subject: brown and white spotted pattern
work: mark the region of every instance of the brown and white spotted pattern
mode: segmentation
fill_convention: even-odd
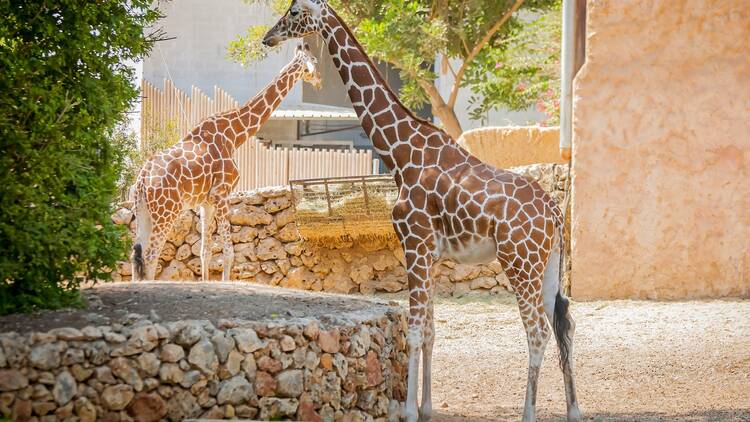
[[[294,58],[267,87],[240,108],[220,113],[204,120],[176,145],[152,157],[141,170],[135,185],[134,195],[136,218],[136,236],[133,254],[133,280],[154,278],[159,256],[174,223],[184,210],[200,208],[201,222],[201,262],[202,278],[205,282],[209,277],[209,263],[211,259],[210,236],[212,218],[216,217],[217,231],[223,246],[223,280],[229,280],[234,255],[230,234],[230,226],[227,217],[229,207],[228,198],[238,179],[238,169],[232,157],[235,150],[255,134],[271,115],[299,79],[320,87],[320,76],[316,67],[316,60],[309,50],[309,45],[297,47]]]
[[[272,46],[287,39],[317,33],[324,39],[363,128],[387,166],[394,172],[401,193],[393,212],[393,222],[406,256],[410,295],[408,392],[404,417],[410,421],[429,418],[431,411],[431,357],[434,339],[433,304],[434,284],[430,277],[430,270],[436,259],[449,258],[466,263],[488,262],[495,258],[500,260],[515,291],[529,346],[529,366],[524,421],[535,421],[535,404],[538,374],[547,342],[554,331],[561,349],[561,362],[565,381],[569,420],[580,420],[574,385],[571,354],[574,325],[568,310],[568,301],[560,291],[559,274],[559,254],[563,231],[563,217],[557,205],[538,184],[513,173],[486,165],[462,148],[444,132],[428,122],[414,116],[388,87],[349,29],[324,0],[294,0],[286,13],[264,38],[264,44]],[[423,390],[421,408],[417,409],[417,377],[421,350],[423,359]]]

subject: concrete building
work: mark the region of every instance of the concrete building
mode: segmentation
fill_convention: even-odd
[[[576,299],[627,298],[671,299],[750,295],[750,135],[750,10],[746,3],[732,0],[645,2],[637,0],[587,1],[585,62],[575,79],[573,116],[572,293]]]
[[[278,18],[267,6],[261,3],[250,5],[240,0],[181,0],[162,3],[161,8],[166,17],[159,23],[169,40],[157,43],[152,53],[143,63],[143,78],[157,86],[161,86],[164,79],[171,79],[177,88],[189,93],[193,85],[208,93],[213,92],[214,85],[221,87],[240,102],[244,102],[267,84],[292,57],[297,42],[287,42],[265,59],[244,67],[227,58],[227,46],[240,34],[245,33],[251,25],[273,25]],[[370,142],[361,130],[356,120],[309,120],[288,118],[283,120],[275,119],[267,123],[259,135],[280,144],[300,144],[321,146],[371,148]],[[289,111],[314,108],[324,111],[326,107],[309,105],[316,104],[337,107],[334,111],[341,112],[341,107],[351,110],[351,104],[331,60],[318,37],[312,36],[306,40],[319,57],[319,65],[324,83],[322,90],[316,92],[312,87],[299,83],[288,95],[280,108]],[[541,117],[537,112],[492,112],[479,122],[470,120],[468,114],[468,94],[463,90],[458,98],[456,110],[464,130],[489,125],[525,124]],[[395,91],[402,85],[396,70],[380,64],[381,72]],[[452,82],[452,77],[448,72],[441,74],[436,83],[441,91],[447,98]],[[429,107],[419,112],[422,117],[431,118]]]

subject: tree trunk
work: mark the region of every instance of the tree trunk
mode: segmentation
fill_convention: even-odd
[[[430,80],[420,84],[427,94],[432,107],[432,112],[435,117],[439,118],[447,134],[451,136],[454,140],[458,140],[463,131],[460,123],[453,108],[448,105],[444,100],[435,86]]]

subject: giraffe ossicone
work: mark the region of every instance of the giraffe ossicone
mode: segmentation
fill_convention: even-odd
[[[569,311],[569,302],[560,287],[563,234],[563,216],[558,206],[539,184],[514,173],[489,166],[470,154],[444,132],[429,122],[417,117],[403,105],[386,83],[350,30],[325,0],[293,0],[291,6],[264,38],[264,44],[272,46],[291,38],[317,33],[323,38],[365,132],[383,161],[393,171],[400,194],[392,213],[394,226],[405,254],[409,288],[409,350],[408,391],[403,417],[409,421],[429,418],[431,411],[431,362],[434,339],[433,304],[434,284],[430,277],[430,268],[437,259],[449,257],[466,263],[498,258],[515,292],[529,347],[529,363],[523,421],[534,421],[538,376],[546,344],[554,331],[559,348],[566,392],[568,421],[580,420],[573,375],[572,342],[575,326]],[[420,353],[423,359],[423,383],[421,408],[416,407]]]
[[[317,60],[312,54],[308,44],[297,46],[294,57],[268,85],[240,108],[225,111],[205,119],[175,145],[155,155],[146,162],[140,171],[133,192],[133,197],[136,220],[136,237],[132,255],[133,267],[133,281],[144,279],[154,279],[161,251],[174,224],[181,213],[189,209],[199,209],[201,220],[201,274],[203,282],[209,280],[211,256],[211,220],[216,217],[216,227],[223,253],[222,281],[230,278],[234,254],[228,218],[229,206],[229,195],[238,182],[239,172],[233,157],[235,150],[257,133],[299,79],[319,88],[322,82],[317,68]]]

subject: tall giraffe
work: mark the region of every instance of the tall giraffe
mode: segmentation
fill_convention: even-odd
[[[527,336],[529,351],[528,376],[523,421],[535,421],[535,404],[539,371],[546,345],[553,330],[560,350],[560,361],[565,383],[568,421],[580,421],[573,376],[572,345],[575,325],[569,311],[569,302],[560,288],[560,258],[564,233],[562,213],[554,201],[538,184],[514,173],[489,166],[470,154],[444,132],[428,122],[413,115],[389,88],[350,30],[325,0],[293,0],[291,6],[264,38],[263,43],[271,47],[287,39],[316,33],[323,37],[362,126],[385,163],[394,173],[399,190],[399,196],[392,213],[394,227],[405,252],[409,289],[408,345],[409,349],[408,390],[404,416],[409,421],[416,421],[419,415],[428,420],[431,413],[431,358],[434,340],[433,304],[434,284],[430,277],[430,270],[436,259],[449,258],[466,263],[486,263],[498,257],[514,290]],[[421,350],[423,359],[423,390],[421,408],[417,409],[418,371]]]
[[[230,235],[230,224],[227,218],[229,206],[229,195],[237,183],[239,174],[237,167],[232,157],[235,150],[255,134],[271,115],[299,79],[304,80],[319,89],[321,81],[316,65],[317,61],[306,44],[297,48],[293,60],[281,70],[271,83],[241,107],[220,113],[204,120],[179,142],[170,148],[152,157],[140,171],[134,192],[136,220],[136,237],[132,258],[134,266],[133,280],[154,278],[160,253],[175,221],[184,210],[200,208],[201,221],[201,269],[203,282],[208,280],[211,253],[209,228],[212,218],[216,217],[218,231],[223,247],[223,280],[229,280],[234,253]]]

